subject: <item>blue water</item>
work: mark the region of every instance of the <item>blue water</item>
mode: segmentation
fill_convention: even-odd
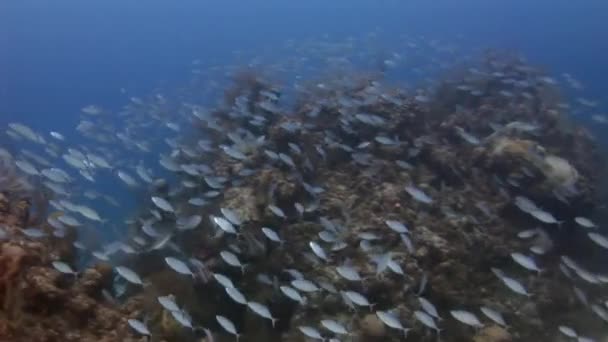
[[[186,0],[175,3],[164,1],[45,1],[26,0],[0,2],[0,110],[2,121],[27,118],[35,126],[72,126],[79,108],[89,103],[102,103],[108,107],[121,105],[124,101],[118,89],[125,88],[132,94],[144,94],[159,84],[187,80],[190,60],[197,59],[210,64],[225,60],[236,49],[248,51],[277,44],[289,38],[298,39],[316,37],[326,33],[333,37],[356,36],[379,28],[390,37],[404,33],[425,35],[432,39],[450,39],[460,33],[470,45],[520,50],[533,61],[557,72],[567,71],[585,83],[590,98],[603,96],[602,75],[608,75],[608,43],[605,38],[608,31],[608,23],[605,19],[608,3],[604,1],[511,1],[505,2],[471,1],[235,1]]]

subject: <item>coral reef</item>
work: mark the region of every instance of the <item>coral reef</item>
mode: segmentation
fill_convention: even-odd
[[[224,104],[206,116],[196,114],[193,137],[180,142],[182,152],[201,145],[201,136],[216,147],[202,153],[174,153],[174,163],[191,172],[176,172],[177,181],[193,183],[175,190],[166,182],[156,182],[154,194],[169,197],[171,208],[161,211],[142,210],[131,232],[136,238],[143,222],[153,222],[157,230],[152,248],[144,242],[119,262],[133,268],[143,280],[124,287],[112,277],[117,268],[101,262],[74,275],[51,267],[53,260],[74,261],[73,236],[64,239],[49,235],[40,239],[26,237],[19,228],[29,227],[32,192],[9,167],[10,177],[1,177],[0,220],[7,233],[0,248],[0,289],[2,296],[0,341],[187,341],[234,340],[219,324],[216,315],[227,317],[236,327],[240,341],[307,341],[298,327],[319,325],[320,320],[331,319],[348,327],[347,341],[437,341],[455,342],[562,341],[557,327],[567,322],[599,339],[602,325],[573,289],[582,288],[594,298],[606,297],[605,288],[585,283],[563,271],[560,256],[569,255],[589,267],[596,280],[608,271],[589,239],[574,222],[574,217],[591,215],[601,199],[596,187],[604,171],[593,139],[576,125],[567,122],[559,109],[559,93],[549,85],[536,81],[542,74],[520,61],[488,54],[477,72],[461,71],[440,83],[435,89],[409,93],[382,85],[377,75],[345,77],[303,90],[301,97],[291,109],[279,108],[280,90],[250,71],[235,77],[236,86],[226,91]],[[508,329],[483,318],[484,326],[476,329],[449,317],[454,309],[476,311],[487,306],[504,314]],[[218,274],[227,276],[250,301],[266,305],[273,319],[265,319],[228,297],[225,285],[216,280]],[[517,196],[528,198],[559,217],[559,224],[540,222],[518,209],[513,200]],[[278,288],[301,276],[323,288],[302,292],[302,302],[284,296]],[[512,252],[529,251],[532,246],[543,269],[539,272],[524,270],[512,261]],[[421,295],[435,305],[439,315],[437,331],[417,318]],[[227,208],[239,217],[238,232],[221,232],[213,218]],[[190,321],[186,325],[157,303],[159,296],[173,296]],[[515,294],[497,279],[504,271],[520,280],[530,294]],[[166,256],[186,256],[194,272],[169,270]],[[139,337],[127,323],[128,319],[144,319],[152,335]],[[180,229],[178,215],[208,217],[193,229]],[[405,328],[393,329],[377,315],[377,310],[390,311]],[[361,279],[347,279],[336,270],[343,265],[355,267]],[[342,291],[355,291],[366,297],[356,305]],[[230,265],[220,253],[234,250],[240,260]],[[518,233],[537,226],[534,239],[519,239]],[[403,233],[387,226],[389,220],[403,222]],[[199,198],[205,194],[204,205],[189,205],[191,198]],[[325,338],[340,336],[329,328],[322,331]],[[263,227],[278,233],[274,240],[264,233]],[[513,84],[526,81],[523,92]],[[51,232],[45,223],[39,228]]]
[[[77,275],[63,274],[51,267],[50,262],[58,257],[58,241],[49,241],[41,242],[31,241],[19,233],[19,228],[26,226],[27,222],[23,216],[15,216],[4,210],[0,216],[7,235],[0,247],[0,294],[2,302],[0,313],[0,341],[42,341],[142,341],[133,337],[125,326],[125,322],[130,313],[103,298],[101,290],[110,286],[112,269],[101,264],[85,270]],[[20,210],[28,210],[27,205]],[[9,201],[5,205],[12,207]]]
[[[510,257],[511,252],[525,250],[534,245],[515,236],[523,228],[539,225],[514,208],[512,198],[516,195],[532,198],[550,212],[560,213],[560,219],[570,222],[579,213],[589,213],[597,199],[593,186],[600,178],[599,154],[591,137],[556,114],[557,98],[550,86],[539,85],[527,92],[537,94],[531,101],[521,100],[517,109],[504,99],[512,95],[488,76],[484,96],[468,95],[460,91],[449,80],[425,103],[394,91],[391,100],[374,99],[373,105],[360,105],[358,111],[377,114],[386,123],[380,128],[360,122],[345,123],[345,101],[363,102],[377,90],[372,82],[346,89],[318,93],[285,118],[271,119],[266,129],[268,150],[289,154],[288,142],[297,143],[303,150],[301,154],[290,153],[301,172],[275,161],[262,167],[255,177],[246,178],[233,188],[228,187],[218,207],[233,208],[249,223],[241,231],[263,240],[256,228],[264,226],[278,227],[288,248],[267,247],[264,258],[256,257],[252,246],[240,244],[242,255],[251,266],[250,278],[260,273],[277,274],[277,270],[297,269],[309,279],[324,280],[339,289],[354,289],[366,295],[376,308],[392,308],[411,328],[406,341],[430,341],[436,338],[412,316],[417,305],[415,297],[422,278],[427,280],[424,296],[441,308],[491,306],[507,314],[511,326],[509,332],[498,326],[488,326],[477,333],[457,323],[445,321],[443,341],[546,341],[556,339],[556,326],[565,321],[586,325],[585,320],[598,321],[575,298],[571,285],[563,281],[555,260],[564,250],[575,251],[577,258],[590,258],[589,241],[582,238],[572,222],[558,230],[544,226],[552,241],[551,250],[537,257],[550,265],[543,275],[522,275],[533,297],[514,297],[489,270],[494,266],[510,272],[518,272]],[[288,328],[282,323],[283,341],[297,341],[302,338],[295,328],[330,316],[348,324],[361,341],[397,341],[403,338],[399,332],[387,330],[374,315],[352,314],[340,301],[340,295],[329,293],[309,295],[307,305],[287,309],[291,304],[268,296],[266,302],[273,312],[290,312]],[[364,232],[383,236],[385,249],[393,249],[393,257],[403,268],[405,276],[393,274],[376,277],[368,252],[358,247]],[[328,260],[316,261],[314,256],[307,256],[308,246],[324,228],[314,217],[325,217],[338,227],[345,245]],[[535,73],[518,62],[490,61],[487,74],[503,74],[532,79]],[[246,97],[249,108],[255,108],[262,91],[272,89],[252,81],[255,87],[233,89],[228,98],[230,106]],[[410,252],[397,235],[388,233],[384,222],[387,218],[401,220],[411,227],[409,237],[415,248]],[[346,261],[355,265],[365,280],[362,285],[355,285],[336,275],[335,268]],[[372,144],[360,161],[351,147],[373,140],[379,134],[388,137],[399,136],[400,144]],[[236,170],[257,166],[220,154],[212,166],[216,170]],[[434,200],[431,206],[417,202],[403,192],[403,185],[415,184]],[[233,125],[239,121],[226,110],[214,113],[220,125]],[[286,221],[277,217],[267,209],[269,204],[277,204],[291,218]],[[293,206],[296,202],[314,207],[299,220]],[[322,191],[313,195],[302,188],[303,180],[321,185]],[[268,338],[260,337],[245,324],[241,330],[254,341]],[[252,151],[248,163],[258,163],[264,151]],[[246,286],[243,291],[257,298],[261,288]],[[318,102],[318,116],[310,116],[311,110]],[[290,130],[288,124],[307,128]],[[248,284],[256,280],[244,278],[239,281]],[[599,331],[599,323],[586,331]],[[395,165],[394,160],[408,160],[401,165]],[[226,171],[222,176],[230,177],[233,173]]]

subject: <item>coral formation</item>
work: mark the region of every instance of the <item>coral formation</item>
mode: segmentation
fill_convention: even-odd
[[[19,228],[26,226],[27,220],[14,216],[5,210],[0,216],[7,234],[0,248],[0,294],[2,301],[2,308],[0,312],[0,341],[41,341],[140,341],[131,336],[124,322],[129,313],[104,300],[101,289],[108,288],[110,282],[111,268],[101,265],[82,271],[78,276],[63,274],[49,266],[50,261],[57,258],[58,244],[30,241],[19,233]],[[7,207],[12,207],[9,201]]]
[[[176,172],[176,178],[204,188],[207,194],[221,188],[200,207],[186,204],[196,193],[188,186],[172,192],[166,182],[157,182],[155,194],[170,197],[174,209],[156,212],[155,227],[164,229],[151,249],[146,244],[120,261],[134,268],[145,281],[136,287],[113,280],[111,266],[101,263],[75,274],[65,274],[50,266],[51,262],[76,254],[56,236],[45,237],[45,242],[25,237],[18,229],[28,227],[31,188],[25,187],[6,160],[1,165],[12,175],[0,177],[0,223],[5,224],[8,236],[0,248],[0,289],[3,301],[0,341],[144,341],[127,325],[127,319],[145,319],[154,341],[198,341],[210,330],[223,341],[232,338],[219,327],[216,315],[224,315],[237,325],[241,341],[306,341],[298,327],[314,325],[327,318],[347,324],[350,341],[435,341],[438,333],[416,318],[421,296],[433,302],[441,316],[441,341],[495,342],[557,340],[557,327],[566,320],[595,333],[602,327],[579,299],[558,263],[565,251],[592,266],[595,275],[607,272],[572,220],[582,212],[591,213],[600,195],[594,190],[602,171],[592,138],[562,120],[554,88],[538,83],[525,86],[529,95],[507,102],[517,90],[495,75],[526,80],[539,78],[539,73],[522,62],[489,55],[483,61],[484,78],[462,71],[456,80],[446,79],[431,93],[409,93],[384,87],[371,76],[340,79],[307,90],[288,114],[278,107],[279,90],[250,71],[236,78],[236,85],[226,92],[225,103],[203,119],[197,115],[193,140],[184,147],[200,146],[201,136],[221,147],[206,155],[175,153],[176,165],[202,164],[215,172],[200,177]],[[220,209],[231,209],[242,220],[237,234],[222,233],[209,219],[195,229],[175,229],[174,213],[205,216],[216,215]],[[483,305],[504,313],[509,329],[484,320],[485,326],[477,330],[448,317],[452,308],[476,311]],[[226,287],[213,279],[219,274],[230,277],[250,302],[263,303],[278,320],[275,324],[226,297]],[[514,205],[514,196],[526,196],[561,218],[558,226],[535,220]],[[542,246],[536,258],[548,266],[541,273],[524,273],[511,259],[512,252]],[[324,288],[306,292],[301,303],[280,294],[278,287],[296,278],[298,274]],[[159,296],[174,295],[195,326],[188,327],[158,305]],[[532,295],[515,295],[496,278],[499,272],[515,273]],[[165,257],[177,254],[190,256],[189,264],[196,272],[175,273],[167,268]],[[390,328],[375,312],[389,310],[407,329]],[[346,289],[364,294],[369,303],[357,307],[343,296]],[[353,281],[335,271],[344,264],[356,268],[362,279]],[[238,268],[217,255],[226,250],[238,251]],[[533,241],[517,238],[519,231],[540,226]],[[406,233],[387,228],[388,220],[403,221]],[[606,292],[585,283],[579,285],[598,297]],[[134,236],[151,211],[142,210]],[[279,232],[273,242],[260,228]],[[312,243],[322,237],[325,248],[322,253]],[[480,89],[480,94],[461,89]],[[235,148],[224,145],[231,140]]]

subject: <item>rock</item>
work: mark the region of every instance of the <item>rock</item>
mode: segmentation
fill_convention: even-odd
[[[29,268],[25,276],[26,287],[24,288],[25,294],[27,299],[32,299],[30,303],[42,306],[48,304],[40,299],[48,301],[60,300],[66,297],[66,291],[58,287],[57,286],[58,280],[61,276],[61,274],[54,270],[46,267],[35,266]]]
[[[105,264],[100,264],[93,268],[87,269],[83,272],[81,277],[78,281],[78,289],[86,293],[91,296],[96,296],[101,290],[104,285],[108,285],[109,279],[112,273],[112,269]]]
[[[360,326],[361,324],[361,330],[364,335],[370,337],[384,337],[386,334],[386,327],[375,314],[367,314],[361,321]]]
[[[382,183],[382,184],[379,190],[379,195],[382,201],[382,204],[386,207],[392,208],[393,207],[400,206],[400,195],[402,192],[402,187],[398,184],[386,183]]]
[[[552,155],[548,155],[543,158],[542,164],[538,166],[544,174],[550,184],[557,188],[566,187],[572,187],[577,182],[579,175],[576,169],[565,159]]]
[[[78,293],[68,297],[65,305],[68,310],[74,313],[82,319],[90,313],[93,309],[96,304],[94,300],[84,294]]]
[[[450,244],[443,238],[428,228],[424,226],[418,226],[416,232],[416,239],[421,243],[432,247],[440,251],[445,251],[450,249]]]
[[[518,139],[506,137],[501,137],[491,141],[490,155],[495,156],[504,156],[506,155],[518,157],[525,159],[529,159],[530,152],[535,150],[537,145],[535,142],[528,140]]]
[[[254,189],[249,187],[234,187],[225,192],[224,196],[225,200],[222,206],[234,210],[237,214],[244,222],[253,221],[259,221],[260,217],[256,204],[257,201]]]
[[[512,337],[505,329],[496,325],[492,325],[494,326],[489,326],[481,329],[473,338],[473,342],[508,342],[512,341]]]
[[[7,197],[2,193],[0,193],[0,213],[6,214],[7,212],[8,214],[9,206],[9,202]]]
[[[0,285],[5,285],[11,281],[21,270],[21,264],[23,259],[26,255],[26,251],[22,247],[14,245],[15,244],[5,243],[0,248]]]

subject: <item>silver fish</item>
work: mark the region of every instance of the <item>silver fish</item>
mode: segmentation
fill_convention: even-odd
[[[174,299],[174,295],[169,295],[165,296],[161,296],[157,297],[157,300],[166,310],[171,311],[178,311],[180,310]]]
[[[163,198],[155,196],[152,196],[151,199],[154,204],[160,209],[166,212],[169,212],[174,213],[174,209],[172,205],[166,200]]]
[[[530,230],[525,230],[520,232],[517,234],[518,238],[523,239],[528,239],[533,237],[538,234],[538,229],[528,229]]]
[[[219,147],[224,151],[224,153],[227,155],[235,159],[240,160],[242,161],[247,159],[247,156],[240,151],[232,147],[231,147],[223,145]]]
[[[171,234],[167,234],[160,238],[153,244],[149,247],[149,250],[158,250],[162,249],[170,243],[168,242],[172,239],[173,235],[173,234],[169,233]]]
[[[188,201],[188,203],[194,206],[201,207],[207,204],[207,202],[205,199],[198,197],[194,197],[196,198],[190,198]]]
[[[228,251],[225,250],[220,252],[221,257],[225,262],[231,266],[237,267],[241,268],[242,273],[244,273],[245,269],[245,265],[242,264],[236,255]]]
[[[588,233],[588,236],[594,243],[603,248],[608,249],[608,238],[605,236],[598,233],[593,232],[589,232],[591,233]]]
[[[583,217],[577,217],[574,219],[576,223],[585,228],[597,228],[597,225],[593,222],[587,218]]]
[[[273,317],[272,316],[268,308],[264,305],[257,302],[252,301],[248,302],[247,301],[247,306],[254,312],[260,316],[267,319],[271,320],[273,328],[275,325],[276,321],[278,321],[278,319]]]
[[[385,136],[376,136],[374,139],[374,140],[382,145],[386,145],[389,146],[394,145],[398,145],[399,143],[399,142],[393,139],[389,138]]]
[[[236,336],[237,342],[239,339],[240,335],[237,331],[235,326],[234,323],[227,318],[223,316],[219,315],[216,315],[216,320],[225,331]]]
[[[36,133],[29,127],[25,125],[18,123],[9,123],[8,126],[16,132],[27,139],[28,139],[34,142],[41,142],[39,135]]]
[[[462,128],[460,127],[455,127],[457,134],[458,135],[464,140],[470,144],[474,145],[478,145],[480,144],[480,140],[478,138],[467,132]]]
[[[214,279],[224,287],[226,288],[229,287],[235,287],[231,279],[224,275],[219,273],[213,273],[213,275]]]
[[[270,240],[276,242],[281,243],[283,242],[275,231],[270,228],[266,227],[262,227],[261,229],[264,235]]]
[[[66,183],[71,181],[71,177],[64,171],[60,169],[56,168],[50,168],[48,169],[43,169],[41,172],[42,175],[51,180],[54,182],[61,183]]]
[[[388,267],[388,265],[392,257],[390,252],[387,252],[387,253],[379,255],[374,255],[371,257],[373,262],[376,263],[376,275],[380,274],[385,271]]]
[[[608,322],[608,311],[596,304],[592,304],[590,307],[593,312],[600,318],[606,322]]]
[[[53,267],[58,271],[62,273],[69,274],[76,274],[76,273],[69,265],[64,262],[58,261],[53,261],[52,264]]]
[[[165,257],[165,262],[175,271],[181,274],[194,276],[193,272],[191,270],[186,263],[176,258],[172,257]]]
[[[130,187],[138,187],[139,185],[139,183],[135,180],[136,179],[124,171],[119,170],[117,173],[118,177],[127,185]],[[83,169],[87,167],[85,166],[81,168]]]
[[[408,233],[409,231],[405,225],[401,222],[393,220],[386,220],[385,222],[388,227],[392,230],[396,232],[401,234]]]
[[[302,279],[304,278],[302,273],[299,271],[295,269],[286,269],[283,271],[287,273],[294,279]]]
[[[306,292],[316,292],[320,290],[314,283],[305,279],[296,279],[291,282],[291,285],[295,288],[301,291]]]
[[[292,158],[288,155],[281,153],[278,154],[280,160],[284,163],[292,168],[296,169],[296,166]]]
[[[529,248],[529,250],[533,253],[538,255],[542,255],[546,254],[549,250],[550,249],[545,246],[539,245],[534,245]]]
[[[112,168],[110,164],[102,157],[94,154],[89,153],[86,157],[91,163],[98,167],[103,168],[111,169]]]
[[[354,291],[343,291],[344,295],[353,303],[359,306],[366,306],[371,308],[375,305],[370,303],[366,297],[359,293]]]
[[[171,314],[174,319],[183,326],[188,328],[193,329],[193,328],[190,316],[184,311],[182,310],[178,310],[176,311],[171,311]]]
[[[371,241],[375,240],[379,240],[381,238],[378,235],[370,232],[362,232],[358,234],[358,237],[364,240]]]
[[[560,221],[559,221],[550,213],[540,209],[536,209],[529,212],[529,214],[538,220],[544,223],[551,224],[558,224],[562,222]]]
[[[342,335],[347,335],[348,333],[347,329],[341,324],[334,320],[329,319],[325,319],[320,322],[323,327],[324,327],[335,334]]]
[[[141,179],[147,183],[153,183],[154,179],[153,181],[152,177],[143,165],[139,164],[136,168],[136,172]]]
[[[336,269],[337,273],[344,278],[351,281],[361,281],[362,279],[359,274],[357,270],[353,267],[349,266],[337,266]]]
[[[329,243],[337,242],[337,238],[334,233],[331,232],[327,230],[324,230],[318,233],[318,234],[322,241]]]
[[[130,327],[132,328],[141,335],[150,336],[151,334],[147,326],[142,322],[138,320],[134,319],[130,319],[127,321]]]
[[[480,311],[486,316],[496,323],[505,327],[507,326],[506,322],[503,317],[501,313],[493,309],[484,306],[480,308]]]
[[[327,255],[324,249],[317,243],[313,241],[309,242],[309,244],[310,247],[316,256],[326,261],[328,260],[328,259]]]
[[[176,224],[179,230],[190,230],[196,228],[202,221],[202,217],[199,215],[193,215],[191,216],[185,217],[181,217],[177,219]]]
[[[40,229],[36,228],[28,228],[24,229],[21,229],[21,232],[26,236],[30,238],[42,238],[47,236],[47,233]]]
[[[128,268],[124,266],[116,266],[115,269],[119,275],[129,282],[135,284],[139,285],[143,285],[143,282],[139,276],[139,275],[129,268]]]
[[[400,234],[401,239],[405,246],[406,246],[407,250],[410,254],[414,254],[415,252],[415,248],[410,238],[407,234]],[[389,266],[390,268],[390,263]]]
[[[57,220],[62,223],[68,226],[75,227],[83,226],[82,225],[82,223],[73,217],[68,215],[62,215],[58,217],[57,216]]]
[[[288,145],[288,146],[295,154],[300,155],[302,154],[302,150],[301,149],[297,144],[289,142]]]
[[[309,326],[299,326],[298,329],[306,336],[312,339],[315,339],[324,341],[325,339],[317,329]]]
[[[227,233],[234,234],[238,234],[233,225],[227,220],[221,217],[217,217],[213,216],[212,219],[215,224],[223,231]]]
[[[20,170],[29,175],[30,175],[34,176],[39,175],[39,171],[35,168],[36,167],[27,161],[23,160],[17,160],[16,159],[15,164]]]
[[[408,329],[404,328],[400,321],[399,321],[397,317],[390,313],[385,311],[376,311],[376,316],[386,325],[391,328],[404,331],[404,333],[407,333]]]
[[[280,286],[280,291],[284,294],[289,298],[302,304],[304,304],[305,300],[300,294],[298,291],[293,288],[289,286]]]
[[[470,312],[463,310],[454,310],[450,311],[451,316],[457,320],[465,324],[475,327],[482,327],[483,325],[479,320],[476,315]]]
[[[535,262],[532,258],[521,253],[515,252],[510,254],[511,257],[516,263],[525,268],[532,271],[541,272],[541,269],[537,266]]]
[[[558,328],[559,331],[566,336],[572,338],[577,338],[578,336],[578,335],[575,330],[567,326],[560,325]]]
[[[440,329],[436,326],[434,319],[430,315],[425,312],[421,311],[415,311],[414,314],[415,318],[419,321],[426,326],[439,332]]]
[[[98,251],[93,251],[92,254],[94,257],[100,260],[107,262],[110,260],[108,255],[106,253]]]
[[[269,158],[273,160],[278,160],[279,158],[278,154],[273,151],[269,150],[264,150],[265,155]]]
[[[79,158],[69,154],[65,154],[63,155],[62,156],[63,160],[69,165],[79,170],[82,170],[87,168],[87,166],[83,163],[82,159],[79,159]],[[119,176],[120,178],[120,173]]]
[[[504,276],[500,278],[506,286],[514,292],[522,295],[529,296],[531,296],[530,295],[521,283],[516,280],[512,278],[507,276]]]
[[[268,204],[268,209],[274,214],[279,217],[283,219],[287,218],[286,217],[285,213],[278,207],[274,205],[270,204],[269,206]]]
[[[301,216],[303,215],[305,210],[303,205],[299,203],[295,203],[294,206],[299,215]]]
[[[103,221],[97,212],[93,209],[86,206],[77,206],[77,211],[83,216],[91,220],[101,222]]]
[[[237,288],[233,287],[225,287],[225,290],[228,295],[236,302],[245,305],[247,305],[247,301],[245,297]]]
[[[222,214],[225,218],[233,224],[238,226],[242,225],[242,221],[241,219],[236,212],[228,208],[220,208],[220,210]]]
[[[423,203],[428,204],[429,204],[433,203],[433,199],[430,197],[428,195],[418,188],[413,186],[405,186],[405,191],[416,200]]]
[[[434,317],[438,319],[441,319],[434,305],[429,301],[423,297],[418,297],[418,300],[422,307],[425,312]]]

